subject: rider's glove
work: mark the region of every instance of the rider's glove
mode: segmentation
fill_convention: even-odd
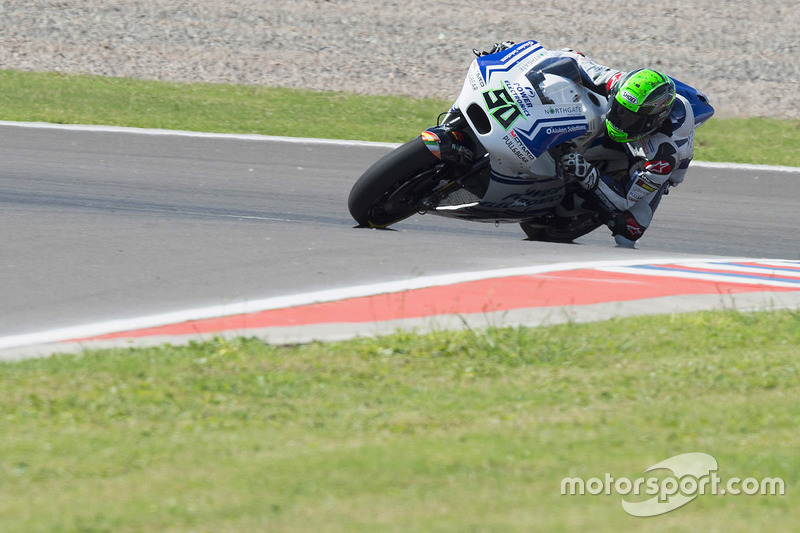
[[[574,152],[570,152],[563,155],[560,160],[562,171],[565,177],[571,177],[581,185],[585,190],[592,190],[597,187],[599,178],[599,172],[592,164],[585,160],[582,155]]]
[[[480,57],[502,51],[514,46],[515,43],[512,41],[505,41],[501,43],[495,43],[492,48],[489,52],[484,51],[480,53],[477,49],[473,49],[473,53],[478,57]]]
[[[500,52],[512,47],[515,43],[512,41],[505,41],[503,42],[494,44],[492,50],[491,48],[490,54]]]

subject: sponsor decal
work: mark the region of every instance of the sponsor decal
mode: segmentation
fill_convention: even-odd
[[[528,129],[516,129],[515,131],[528,149],[535,157],[539,157],[549,148],[557,144],[579,136],[587,132],[588,127],[583,116],[554,116],[535,120]]]
[[[427,130],[422,132],[421,137],[424,143],[431,153],[436,157],[441,159],[440,148],[440,141],[439,137],[435,134]]]
[[[495,74],[506,73],[513,69],[524,71],[528,70],[532,64],[536,62],[537,58],[546,54],[544,48],[535,41],[529,41],[520,44],[508,50],[502,54],[493,54],[477,58],[477,63],[483,78],[489,84]]]
[[[558,202],[563,195],[563,190],[560,186],[543,190],[530,190],[520,193],[515,193],[508,195],[497,202],[492,202],[492,207],[497,208],[513,209],[528,208],[536,206],[549,205]]]
[[[606,85],[607,92],[610,91],[613,86],[622,76],[622,72],[617,72],[619,73],[614,74],[608,81]]]
[[[635,185],[651,193],[656,191],[658,188],[649,182],[645,181],[645,180],[640,178],[636,181]]]
[[[518,104],[504,83],[501,88],[483,92],[483,96],[488,113],[507,131],[523,114]]]
[[[501,56],[501,61],[507,62],[517,56],[528,52],[530,48],[537,47],[541,46],[535,41],[526,41],[510,48]]]
[[[547,54],[546,50],[542,50],[521,61],[518,66],[518,70],[522,72],[526,72],[530,70],[533,66],[541,60],[541,58]]]
[[[636,220],[629,216],[626,221],[626,228],[628,233],[633,240],[635,240],[642,236],[645,230],[640,226]]]
[[[535,157],[527,149],[522,141],[513,130],[503,137],[504,142],[509,149],[513,152],[515,156],[525,163],[529,163]]]
[[[547,115],[578,115],[582,116],[583,109],[581,105],[551,105],[547,106],[544,106],[544,113]]]
[[[650,161],[645,164],[645,169],[650,172],[661,175],[666,175],[670,173],[672,169],[671,165],[668,161],[662,160],[656,161]]]
[[[639,101],[637,97],[628,91],[627,90],[623,90],[620,94],[623,99],[627,101],[633,105],[638,105]]]
[[[534,107],[537,98],[534,89],[515,82],[508,85],[510,91],[516,100],[525,116],[531,117],[530,108]]]
[[[468,81],[472,89],[472,90],[476,91],[485,87],[485,83],[482,76],[476,60],[471,66],[468,73]]]
[[[552,135],[587,131],[588,127],[584,124],[580,124],[578,125],[560,126],[550,127],[545,130],[547,135]]]

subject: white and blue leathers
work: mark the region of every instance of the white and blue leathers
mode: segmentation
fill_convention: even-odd
[[[676,186],[682,182],[693,156],[694,144],[695,117],[689,101],[679,94],[676,98],[670,115],[656,132],[639,140],[626,143],[618,143],[611,141],[602,129],[588,138],[579,138],[576,143],[585,158],[601,172],[597,187],[587,194],[593,195],[599,210],[608,220],[618,244],[631,247],[649,226],[662,196],[670,186]],[[626,73],[599,64],[572,50],[563,50],[556,52],[574,59],[585,75],[585,84],[605,97],[614,82]]]

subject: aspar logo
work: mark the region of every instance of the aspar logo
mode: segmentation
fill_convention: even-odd
[[[647,171],[657,174],[664,175],[669,174],[672,170],[669,161],[659,160],[657,161],[650,161],[646,163],[645,167]]]
[[[561,495],[585,495],[587,492],[592,495],[609,495],[613,492],[622,496],[622,506],[625,512],[635,517],[651,517],[664,514],[682,507],[697,498],[698,495],[756,495],[785,496],[785,483],[783,479],[767,477],[762,479],[733,477],[723,482],[717,473],[718,464],[715,458],[705,453],[684,453],[657,463],[646,469],[645,473],[659,471],[673,474],[663,477],[615,478],[607,472],[603,477],[592,477],[585,481],[581,478],[563,478],[561,484]],[[643,501],[630,501],[630,496],[639,496],[643,494],[654,497]]]

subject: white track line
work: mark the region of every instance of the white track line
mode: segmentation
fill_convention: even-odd
[[[606,269],[647,264],[677,264],[686,266],[721,262],[768,261],[749,258],[676,258],[665,257],[659,258],[555,263],[551,264],[426,276],[397,281],[362,285],[247,301],[234,304],[228,304],[176,311],[167,313],[73,326],[44,331],[0,337],[0,350],[38,344],[46,344],[119,332],[143,329],[197,320],[244,314],[361,297],[488,279],[581,269]]]
[[[729,163],[696,161],[692,160],[691,166],[705,168],[746,171],[784,172],[785,173],[800,173],[800,167],[749,164]]]
[[[393,148],[400,145],[396,143],[386,143],[365,141],[274,136],[254,134],[236,134],[160,129],[122,127],[116,126],[59,124],[39,122],[24,122],[0,121],[0,126],[17,127],[23,128],[88,132],[134,134],[156,136],[172,136],[197,138],[222,139],[267,142],[280,142],[300,144],[338,145],[349,146],[358,146],[388,148]]]
[[[572,270],[582,268],[610,268],[644,264],[668,263],[685,264],[710,261],[702,258],[695,260],[662,258],[653,260],[611,261],[588,263],[561,263],[537,266],[430,276],[392,282],[320,291],[182,311],[61,328],[41,332],[0,337],[0,349],[55,342],[116,332],[140,329],[200,319],[251,313],[273,309],[429,287],[475,280],[509,276],[537,274],[562,270]],[[29,122],[0,121],[0,126],[54,130],[184,137],[307,144],[355,146],[389,148],[398,147],[396,143],[272,136],[252,134],[230,134],[127,127]],[[761,165],[744,165],[728,163],[711,163],[696,161],[692,165],[710,168],[788,172],[800,173],[800,167],[788,167]],[[715,258],[712,262],[729,261],[758,261],[753,258]]]
[[[26,122],[0,121],[0,126],[73,131],[138,134],[156,136],[173,136],[216,139],[224,139],[266,142],[280,142],[300,144],[309,144],[393,148],[398,147],[399,143],[392,143],[350,140],[325,139],[294,137],[260,135],[256,134],[238,134],[216,133],[160,129],[120,127],[116,126],[60,124],[37,122]],[[776,172],[800,173],[800,167],[711,162],[693,161],[692,166],[706,168]]]
[[[646,276],[680,278],[722,283],[729,283],[787,288],[794,288],[800,290],[800,284],[788,281],[772,280],[765,276],[761,279],[731,276],[723,273],[717,274],[710,272],[687,272],[676,270],[654,270],[626,267],[609,267],[598,269],[606,272],[610,272]]]

